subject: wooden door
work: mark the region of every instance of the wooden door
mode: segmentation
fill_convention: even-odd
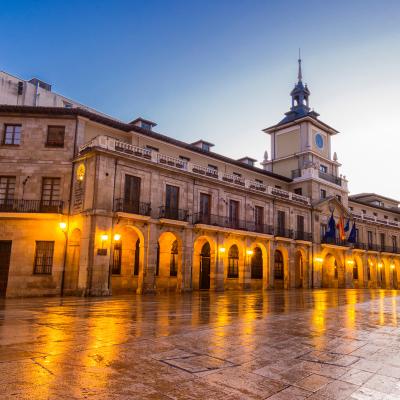
[[[124,201],[124,211],[135,214],[139,214],[140,198],[141,178],[135,176],[127,175],[125,177]]]

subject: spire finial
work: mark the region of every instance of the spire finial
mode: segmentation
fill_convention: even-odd
[[[302,77],[301,62],[301,51],[299,47],[299,51],[298,66],[298,81],[300,82],[302,81]]]

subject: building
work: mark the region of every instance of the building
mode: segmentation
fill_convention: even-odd
[[[339,173],[340,165],[336,153],[332,153],[331,140],[339,132],[321,121],[309,105],[310,90],[303,84],[300,59],[298,81],[291,93],[292,105],[281,122],[263,130],[272,140],[271,158],[266,153],[260,169],[250,157],[234,160],[212,151],[213,144],[204,140],[189,144],[156,132],[154,123],[139,117],[127,124],[70,101],[71,106],[63,105],[64,97],[48,92],[50,103],[15,102],[15,97],[0,92],[0,123],[2,127],[0,153],[0,293],[6,297],[68,294],[91,295],[109,295],[114,293],[207,290],[334,287],[345,288],[398,288],[398,275],[400,271],[399,222],[399,202],[371,193],[349,196],[347,179]],[[347,232],[334,228],[337,223],[350,226]],[[1,91],[8,85],[0,82]],[[349,230],[354,234],[349,242]]]

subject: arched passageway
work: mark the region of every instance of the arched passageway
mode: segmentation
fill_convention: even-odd
[[[78,288],[79,275],[80,259],[80,254],[81,232],[79,229],[74,229],[69,238],[68,243],[66,259],[65,274],[64,272],[63,293],[66,294],[77,294]]]
[[[322,266],[322,288],[345,288],[345,272],[343,266],[340,261],[341,260],[333,255],[333,254],[329,253],[324,257],[324,260]]]
[[[283,288],[284,286],[284,282],[285,266],[284,257],[282,251],[278,249],[279,250],[275,250],[274,257],[274,288]]]

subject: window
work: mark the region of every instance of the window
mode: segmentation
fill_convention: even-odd
[[[199,209],[201,222],[204,223],[208,224],[210,223],[211,205],[211,197],[209,194],[201,193],[200,196],[200,205]]]
[[[375,212],[373,212],[373,215],[376,217],[379,215]]]
[[[46,147],[48,147],[63,148],[64,146],[65,126],[48,126],[46,145]]]
[[[117,241],[119,242],[115,242],[113,250],[112,267],[112,274],[116,275],[120,275],[121,273],[122,250],[122,245],[121,241]]]
[[[296,188],[295,190],[294,188],[294,193],[298,195],[302,195],[302,188]]]
[[[285,212],[283,211],[278,211],[277,214],[277,235],[279,235],[284,236],[285,226]]]
[[[41,197],[42,203],[45,203],[45,205],[52,205],[52,202],[60,200],[60,178],[55,178],[47,177],[42,179],[42,195]]]
[[[202,150],[209,152],[210,150],[210,145],[206,143],[202,142]]]
[[[327,224],[321,224],[320,227],[320,237],[322,241],[325,237],[327,229]]]
[[[238,273],[239,253],[239,251],[237,245],[232,245],[229,250],[228,257],[228,278],[237,278],[239,274]]]
[[[136,214],[139,214],[140,202],[141,178],[134,176],[129,175],[125,175],[124,192],[124,201],[123,199],[124,204],[123,211]]]
[[[325,189],[320,189],[320,197],[321,199],[325,199],[327,197],[327,193]]]
[[[238,225],[239,215],[239,202],[234,200],[230,200],[229,203],[229,222],[231,226],[231,227],[235,227]]]
[[[358,280],[358,266],[356,261],[354,261],[353,270],[353,278],[354,280]]]
[[[54,251],[54,241],[36,241],[35,257],[34,262],[34,274],[51,274],[52,272],[53,257]]]
[[[208,168],[209,168],[215,171],[218,171],[218,167],[214,165],[210,164],[208,164]]]
[[[367,233],[368,239],[368,245],[371,246],[372,246],[373,242],[373,233],[372,231],[368,231]]]
[[[253,254],[251,258],[251,278],[254,279],[262,279],[263,275],[263,258],[261,248],[257,247],[253,249]]]
[[[178,243],[176,239],[172,244],[171,248],[170,267],[170,276],[176,277],[177,275],[178,264],[177,260],[178,256]]]
[[[4,135],[3,140],[3,144],[8,145],[18,145],[20,144],[21,134],[21,125],[12,125],[6,124],[5,127]]]
[[[366,214],[366,210],[362,210],[362,213],[365,214]]]
[[[259,179],[255,179],[256,182],[262,184],[263,184],[263,181]]]
[[[258,232],[262,231],[260,232],[264,231],[262,230],[264,222],[264,208],[260,206],[255,206],[254,212],[255,218],[255,223],[256,231]]]
[[[281,252],[282,251],[277,250],[275,251],[274,262],[274,279],[278,280],[282,280],[284,275],[284,267],[283,256]]]
[[[190,160],[190,158],[185,156],[181,156],[180,154],[179,159],[180,159],[186,162],[189,162]]]
[[[278,185],[275,185],[275,188],[278,189],[282,189],[282,187]]]
[[[65,101],[63,101],[64,108],[73,108],[73,104]]]
[[[0,176],[0,205],[3,206],[12,206],[12,203],[14,199],[15,190],[16,178],[15,176]]]
[[[139,275],[140,256],[140,239],[137,239],[135,249],[134,267],[134,274],[135,276]]]
[[[319,167],[319,170],[323,173],[328,173],[328,169],[327,166],[321,164]]]
[[[336,195],[336,199],[340,202],[342,202],[342,197],[340,195]]]
[[[360,229],[356,228],[356,243],[359,243],[360,242],[359,235],[359,230]]]
[[[297,215],[297,238],[305,240],[304,239],[304,216],[300,215]]]
[[[397,238],[396,236],[392,236],[392,242],[393,252],[396,253],[397,253]]]
[[[380,236],[380,240],[381,250],[384,251],[385,249],[385,233],[381,233]]]
[[[242,174],[235,172],[233,172],[233,175],[237,177],[241,177],[242,175]]]
[[[166,196],[165,209],[166,207],[165,213],[165,217],[167,218],[178,219],[179,213],[178,211],[179,207],[179,187],[174,186],[170,185],[166,185]]]

